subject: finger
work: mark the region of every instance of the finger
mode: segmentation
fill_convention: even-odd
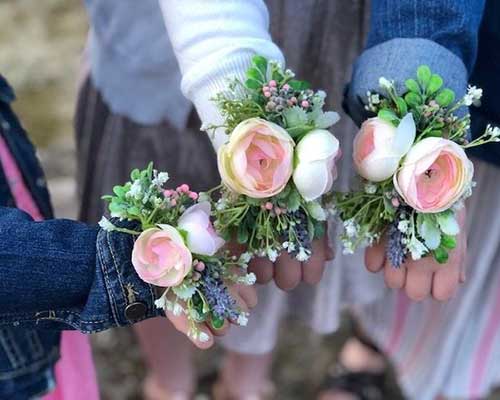
[[[408,297],[415,301],[422,301],[430,295],[432,286],[433,274],[432,270],[416,263],[409,262],[407,268],[405,288]]]
[[[311,256],[308,261],[302,264],[302,280],[308,284],[317,284],[322,278],[325,267],[326,256],[327,250],[327,244],[324,239],[320,239],[312,242],[312,252]]]
[[[255,307],[257,305],[258,301],[257,292],[254,286],[240,285],[238,285],[236,289],[239,296],[248,308],[251,309]]]
[[[404,286],[406,279],[406,268],[404,265],[396,268],[391,265],[389,261],[386,261],[384,265],[384,279],[386,284],[389,288],[396,289],[400,289]]]
[[[212,334],[208,327],[202,324],[199,325],[200,331],[206,335],[204,335],[207,340],[196,339],[188,335],[190,328],[189,322],[186,315],[182,313],[183,314],[178,315],[174,315],[173,312],[167,310],[166,313],[167,318],[170,320],[176,329],[188,337],[194,345],[201,349],[207,349],[211,347],[214,343],[214,339]]]
[[[372,246],[367,248],[365,252],[365,263],[366,267],[369,271],[374,273],[378,272],[383,268],[385,261],[385,242],[384,240]]]
[[[301,263],[294,258],[292,258],[289,254],[284,252],[280,256],[275,263],[274,277],[276,285],[281,289],[286,291],[294,289],[300,282],[302,278],[302,272]]]
[[[450,299],[455,293],[458,287],[460,276],[460,269],[455,267],[448,267],[442,266],[442,268],[435,272],[433,281],[432,286],[432,295],[436,300],[441,301],[446,301]]]
[[[252,272],[256,275],[257,283],[263,284],[267,283],[272,280],[273,276],[273,263],[266,258],[255,258],[249,263],[249,267],[248,272]]]

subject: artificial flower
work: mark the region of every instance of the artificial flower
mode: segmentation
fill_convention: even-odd
[[[335,160],[340,151],[338,139],[328,131],[323,129],[316,129],[305,135],[297,145],[295,150],[296,164],[293,174],[293,180],[298,191],[306,201],[311,201],[318,198],[322,195],[331,190],[334,180],[336,179],[337,173],[335,166]]]
[[[271,122],[258,118],[250,118],[237,125],[231,134],[228,143],[222,146],[218,152],[218,166],[224,184],[236,193],[243,194],[253,198],[265,198],[273,196],[279,193],[284,189],[292,174],[294,142],[285,129]]]
[[[201,202],[190,207],[183,213],[178,222],[178,228],[181,229],[187,233],[186,243],[191,252],[202,255],[212,256],[224,245],[224,241],[215,231],[210,220],[211,206],[209,202]]]
[[[398,168],[401,159],[409,150],[415,139],[416,129],[412,114],[408,113],[400,122],[397,128],[390,123],[377,117],[369,119],[363,123],[360,130],[354,139],[353,160],[359,175],[368,180],[374,182],[380,182],[392,177]]]
[[[449,209],[456,201],[460,199],[466,190],[470,186],[473,174],[473,166],[462,147],[450,140],[437,137],[430,137],[422,140],[413,146],[407,154],[401,168],[394,177],[394,186],[406,203],[416,210],[423,213],[437,213]]]
[[[132,262],[138,275],[143,281],[157,286],[166,287],[171,287],[181,284],[184,279],[191,270],[192,264],[192,255],[178,230],[170,225],[158,225],[158,228],[150,228],[142,232],[136,241],[133,248],[132,255]]]

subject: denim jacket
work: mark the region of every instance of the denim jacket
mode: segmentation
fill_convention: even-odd
[[[497,74],[500,69],[500,2],[496,0],[409,0],[402,1],[383,0],[372,0],[371,23],[366,48],[355,63],[351,82],[346,89],[344,107],[356,123],[360,124],[366,117],[364,106],[367,91],[378,91],[378,78],[382,76],[401,82],[414,75],[418,65],[427,64],[444,78],[447,85],[457,93],[457,97],[464,95],[468,80],[484,89],[483,105],[479,108],[471,107],[472,125],[472,136],[476,137],[482,133],[487,123],[500,124],[500,81]],[[487,161],[500,165],[500,144],[489,144],[470,152]]]
[[[143,319],[160,315],[154,304],[154,288],[138,279],[130,260],[133,238],[127,234],[105,232],[98,228],[68,220],[54,220],[45,181],[33,147],[10,106],[14,98],[13,91],[0,74],[0,133],[8,145],[21,170],[23,177],[46,221],[34,222],[29,215],[12,207],[14,202],[4,175],[0,167],[0,277],[0,387],[0,399],[19,400],[30,399],[47,391],[53,386],[53,367],[59,356],[60,330],[77,329],[87,334],[118,326],[124,326]]]

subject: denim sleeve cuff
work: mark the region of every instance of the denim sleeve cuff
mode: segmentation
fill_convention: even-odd
[[[431,40],[418,38],[397,38],[382,43],[364,51],[355,63],[351,82],[346,89],[343,106],[356,124],[360,125],[367,117],[367,112],[364,107],[366,100],[367,91],[375,92],[379,91],[379,78],[384,77],[398,83],[397,88],[400,93],[405,92],[404,81],[414,76],[418,67],[424,64],[428,65],[433,72],[442,76],[446,86],[453,90],[458,98],[464,95],[467,87],[468,74],[464,63],[453,53],[444,47]]]
[[[110,327],[130,325],[135,322],[164,314],[155,307],[155,294],[154,287],[141,280],[135,271],[131,261],[131,256],[134,240],[130,234],[100,230],[97,237],[97,258],[98,268],[102,273],[102,283],[108,298],[104,301],[110,310],[109,317]]]

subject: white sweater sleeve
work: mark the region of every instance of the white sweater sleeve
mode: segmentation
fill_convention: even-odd
[[[208,124],[222,122],[221,116],[210,99],[216,94],[227,87],[227,78],[238,77],[244,81],[244,75],[253,55],[258,54],[283,63],[283,56],[280,50],[272,41],[268,30],[269,18],[267,8],[262,0],[159,0],[168,32],[181,69],[182,77],[181,87],[185,96],[193,102],[202,122]],[[219,133],[214,141],[214,147],[218,147],[224,139]]]

